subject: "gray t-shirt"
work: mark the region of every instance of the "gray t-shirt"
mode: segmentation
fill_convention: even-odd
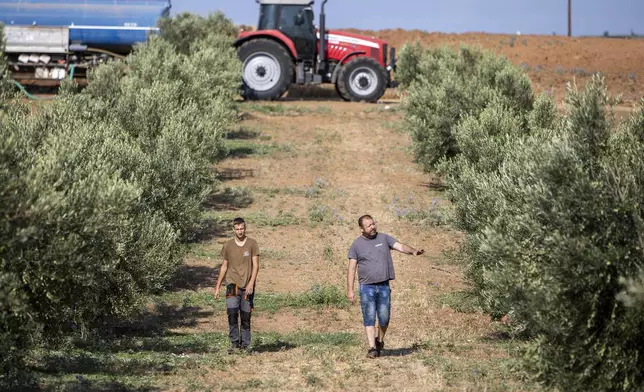
[[[382,282],[395,279],[394,267],[391,255],[391,250],[397,240],[389,235],[382,233],[378,233],[374,239],[368,239],[363,236],[358,237],[353,243],[348,254],[348,258],[357,260],[358,272],[358,279],[360,284],[370,284]]]

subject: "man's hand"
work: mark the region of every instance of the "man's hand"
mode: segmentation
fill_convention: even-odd
[[[245,289],[245,295],[248,296],[252,295],[254,291],[254,284],[250,284],[250,282]]]
[[[351,303],[354,303],[355,299],[355,295],[354,290],[349,290],[348,293],[348,298]]]
[[[216,286],[214,289],[214,293],[215,299],[219,299],[220,295],[220,291],[221,287],[220,286]]]
[[[424,252],[424,251],[422,248],[421,250],[417,250],[414,252],[414,256],[422,255]]]

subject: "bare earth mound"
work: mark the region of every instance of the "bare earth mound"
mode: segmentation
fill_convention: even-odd
[[[641,99],[644,86],[644,39],[634,39],[593,37],[581,38],[560,36],[469,33],[459,34],[430,33],[417,30],[404,30],[400,29],[376,31],[347,29],[342,30],[384,39],[399,50],[407,43],[419,42],[426,47],[463,44],[479,46],[505,56],[515,64],[526,70],[532,81],[536,91],[549,91],[559,100],[564,97],[567,83],[576,80],[581,87],[595,73],[601,72],[604,76],[610,95],[617,95],[621,93],[625,102],[635,102]]]

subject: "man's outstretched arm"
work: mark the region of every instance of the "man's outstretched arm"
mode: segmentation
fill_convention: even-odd
[[[408,254],[416,256],[418,255],[422,255],[424,252],[424,250],[418,250],[408,245],[398,242],[397,242],[393,245],[393,249],[394,249],[402,253]]]

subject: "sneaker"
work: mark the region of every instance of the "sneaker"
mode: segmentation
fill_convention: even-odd
[[[385,346],[384,342],[379,340],[379,338],[376,338],[375,340],[376,348],[378,352],[379,356],[384,349],[384,345]]]
[[[228,348],[227,353],[229,354],[233,354],[241,349],[240,345],[238,344],[232,344],[231,347]]]
[[[240,349],[241,352],[247,353],[251,353],[252,349],[250,346],[241,346]]]
[[[369,349],[367,355],[368,358],[375,358],[379,356],[379,354],[378,350],[374,347],[373,347]]]

